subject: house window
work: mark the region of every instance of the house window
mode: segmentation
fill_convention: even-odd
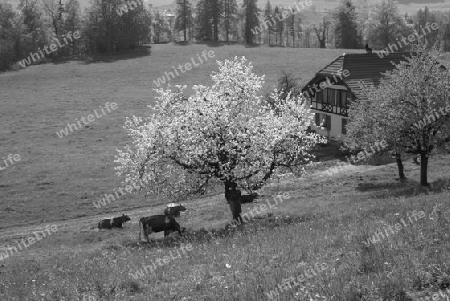
[[[318,127],[320,127],[321,121],[320,115],[322,114],[318,113],[315,113],[315,125]]]
[[[346,128],[348,121],[347,119],[342,119],[342,127],[341,131],[343,135],[346,135],[347,134],[347,130]]]
[[[351,99],[351,95],[352,94],[347,91],[338,89],[333,89],[328,88],[321,90],[314,95],[316,95],[315,99],[316,103],[319,103],[333,106],[337,106],[343,108],[348,108]],[[331,110],[331,108],[328,109]]]
[[[325,103],[333,105],[335,104],[336,90],[332,89],[326,89],[327,93],[327,102]]]
[[[315,124],[317,127],[321,127],[321,126],[325,128],[329,131],[331,128],[331,116],[326,114],[319,113],[315,113]]]

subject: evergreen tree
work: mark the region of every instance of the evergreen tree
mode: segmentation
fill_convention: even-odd
[[[26,26],[21,31],[20,39],[22,40],[20,50],[21,48],[22,52],[20,56],[26,56],[30,52],[35,52],[39,47],[43,47],[47,42],[49,38],[44,30],[45,26],[41,18],[42,16],[42,12],[40,8],[37,0],[21,0],[20,5],[22,8],[22,12],[21,17],[22,23]]]
[[[0,71],[3,71],[9,68],[13,63],[21,58],[20,39],[21,41],[21,20],[19,15],[15,12],[13,10],[11,5],[6,3],[0,3]]]
[[[417,21],[414,27],[417,32],[422,32],[422,28],[424,29],[428,23],[432,24],[433,23],[438,23],[437,20],[436,16],[434,13],[430,13],[428,8],[429,7],[425,6],[424,10],[420,9],[417,13],[416,17]],[[439,40],[438,36],[439,32],[438,30],[433,30],[426,35],[426,39],[431,43],[429,44],[433,44]]]
[[[253,29],[257,26],[258,26],[259,21],[257,16],[258,12],[257,5],[257,0],[244,0],[242,6],[244,10],[244,16],[245,20],[244,27],[244,36],[245,42],[247,45],[255,43],[254,42],[254,34],[252,30]]]
[[[160,43],[164,40],[165,40],[167,35],[170,31],[169,25],[168,23],[163,17],[159,11],[154,11],[152,21],[152,25],[154,33],[154,42],[156,43]]]
[[[211,18],[210,9],[210,4],[209,0],[200,0],[196,6],[196,17],[195,21],[196,25],[196,39],[203,41],[211,41],[213,38]]]
[[[63,28],[64,32],[70,32],[68,31],[74,32],[81,27],[82,23],[82,18],[81,14],[80,3],[76,0],[69,0],[65,5],[65,17],[63,20]],[[72,54],[78,50],[76,49],[81,49],[83,43],[84,37],[81,37],[81,40],[74,40],[71,44],[72,48],[67,48],[68,51],[72,49]]]
[[[190,28],[193,20],[192,13],[192,9],[191,5],[188,0],[177,0],[177,9],[175,23],[175,30],[178,31],[183,31],[184,37],[184,42],[188,42],[188,36],[187,38],[189,28]]]
[[[360,42],[357,33],[357,20],[356,9],[351,0],[343,0],[339,7],[335,11],[333,17],[335,25],[335,47],[337,48],[352,49],[361,48]]]
[[[267,0],[264,12],[265,23],[268,24],[267,35],[266,33],[268,40],[268,44],[270,47],[271,43],[271,35],[274,29],[274,24],[272,24],[273,13],[272,8],[270,2],[270,0]]]
[[[223,0],[223,30],[224,28],[226,42],[229,42],[229,37],[231,33],[232,33],[236,34],[237,12],[237,4],[236,0]]]
[[[86,26],[82,35],[85,40],[89,50],[94,53],[99,52],[101,53],[126,50],[135,48],[141,44],[149,41],[151,18],[150,12],[145,9],[142,2],[138,0],[131,0],[124,2],[121,0],[105,0],[101,1],[95,1],[88,10],[89,15],[86,22]]]
[[[213,41],[215,42],[219,42],[219,27],[222,17],[223,8],[222,5],[222,1],[220,0],[206,0],[210,2],[210,12],[211,22],[213,29]]]

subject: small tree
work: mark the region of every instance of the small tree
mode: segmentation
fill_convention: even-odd
[[[293,77],[295,76],[291,73],[284,71],[282,71],[282,73],[278,79],[278,86],[277,90],[279,91],[279,96],[281,99],[285,99],[288,97],[297,97],[301,92],[301,86],[299,83],[299,78]]]
[[[428,186],[427,171],[429,156],[434,148],[450,137],[450,76],[448,71],[438,63],[439,52],[434,46],[430,51],[425,43],[420,42],[412,56],[399,64],[394,70],[386,73],[377,89],[369,93],[370,97],[366,100],[362,100],[351,106],[349,115],[353,119],[348,128],[348,136],[352,143],[359,145],[370,143],[377,139],[384,139],[397,154],[408,152],[419,154],[421,159],[421,167],[420,186]]]
[[[203,192],[212,178],[217,179],[223,183],[227,200],[234,219],[240,221],[241,206],[238,186],[255,190],[263,186],[273,175],[289,173],[301,175],[305,164],[309,164],[312,156],[308,151],[317,143],[324,140],[317,135],[306,132],[314,116],[304,98],[288,98],[282,101],[275,92],[275,109],[257,94],[263,84],[263,79],[252,72],[252,64],[246,64],[245,58],[240,59],[236,58],[232,61],[219,62],[219,72],[211,74],[214,83],[211,87],[193,86],[195,94],[188,98],[183,95],[184,87],[179,86],[176,91],[158,89],[158,103],[153,107],[154,113],[150,118],[133,117],[127,118],[125,127],[133,140],[133,146],[127,145],[116,158],[118,175],[125,176],[125,183],[141,185],[144,191],[160,194],[176,200]]]
[[[244,31],[245,45],[249,45],[253,44],[255,39],[255,35],[252,30],[253,29],[259,24],[259,21],[257,16],[258,12],[257,4],[257,0],[244,0],[242,4],[242,8],[244,9]]]

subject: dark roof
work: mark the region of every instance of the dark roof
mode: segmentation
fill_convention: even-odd
[[[367,86],[379,85],[383,73],[389,70],[393,70],[397,64],[411,56],[411,54],[407,52],[403,52],[401,53],[391,53],[386,56],[381,57],[376,53],[345,53],[316,73],[315,77],[308,82],[302,89],[302,91],[307,91],[312,84],[320,82],[329,77],[331,82],[336,82],[331,78],[334,76],[340,80],[335,83],[347,86],[358,99],[364,97],[361,90],[361,86],[360,82]],[[343,71],[348,70],[349,76],[345,77],[344,78]]]

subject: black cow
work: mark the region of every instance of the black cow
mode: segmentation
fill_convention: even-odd
[[[164,231],[164,237],[168,236],[172,232],[177,231],[181,237],[183,231],[184,233],[185,228],[181,228],[179,224],[176,222],[175,218],[169,215],[152,215],[154,216],[140,218],[139,225],[140,230],[139,235],[139,241],[141,241],[142,230],[148,243],[149,239],[148,235],[154,232],[159,232]]]
[[[105,219],[99,222],[98,224],[98,228],[100,229],[104,228],[108,229],[115,228],[122,228],[124,223],[128,221],[130,221],[130,219],[127,215],[123,214],[122,216],[113,218],[114,219]]]
[[[178,205],[173,203],[169,203],[171,204],[168,204],[166,209],[164,210],[164,214],[168,216],[174,216],[179,217],[181,212],[184,211],[186,211],[186,209],[181,203]]]

